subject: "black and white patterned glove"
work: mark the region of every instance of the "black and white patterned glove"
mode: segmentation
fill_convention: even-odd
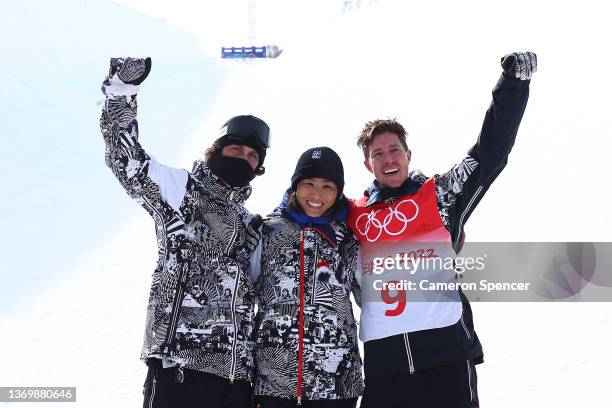
[[[537,72],[537,55],[532,52],[517,52],[506,55],[501,58],[501,64],[504,71],[508,76],[524,80],[528,80],[532,78],[533,73]]]
[[[151,58],[134,58],[128,57],[126,58],[111,58],[109,72],[102,85],[102,90],[105,95],[110,97],[135,95],[139,89],[139,85],[146,79],[150,72],[151,68]]]
[[[111,58],[109,77],[112,77],[116,72],[119,79],[126,84],[139,85],[146,79],[150,72],[151,68],[151,58],[134,58],[128,57],[126,58]]]
[[[251,253],[256,249],[262,237],[261,227],[263,223],[263,218],[259,215],[255,215],[249,223],[247,224],[246,229],[245,246],[248,252]]]

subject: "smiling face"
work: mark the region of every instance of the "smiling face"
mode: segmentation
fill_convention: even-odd
[[[311,217],[318,217],[323,215],[332,207],[336,200],[338,192],[336,184],[328,179],[320,178],[307,178],[300,181],[297,186],[296,199],[299,204],[306,214]]]
[[[365,167],[374,175],[376,179],[382,186],[392,188],[399,187],[407,179],[408,173],[408,169],[411,157],[411,152],[409,149],[405,150],[396,134],[388,132],[375,136],[368,148],[369,152],[367,158],[364,162]]]
[[[254,170],[256,169],[259,162],[259,153],[254,149],[250,147],[245,145],[232,144],[230,145],[226,145],[221,151],[221,155],[228,157],[240,158],[246,160],[253,169]]]

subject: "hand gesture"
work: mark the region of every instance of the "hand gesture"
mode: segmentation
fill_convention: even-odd
[[[529,80],[537,70],[537,55],[532,52],[515,52],[502,57],[501,64],[504,71],[508,76],[522,80]]]
[[[146,79],[150,72],[151,68],[151,58],[134,58],[128,57],[126,58],[111,58],[109,72],[102,85],[102,90],[105,95],[110,97],[135,95],[138,91],[140,84]]]
[[[151,58],[134,58],[128,57],[126,58],[111,58],[109,77],[111,77],[116,73],[119,79],[125,84],[140,85],[146,78],[149,74],[151,69]]]

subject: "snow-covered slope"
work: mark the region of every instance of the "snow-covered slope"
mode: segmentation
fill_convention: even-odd
[[[79,406],[138,406],[145,368],[138,360],[144,323],[146,298],[155,256],[153,225],[146,214],[127,198],[103,164],[103,147],[97,128],[99,83],[110,54],[152,55],[154,69],[141,90],[139,115],[144,146],[162,162],[185,167],[200,154],[222,121],[235,114],[250,112],[270,122],[274,143],[267,160],[268,173],[254,183],[255,192],[248,205],[253,211],[268,212],[279,201],[300,152],[314,145],[329,145],[341,153],[345,163],[348,194],[357,195],[370,180],[354,140],[364,122],[380,116],[398,117],[409,130],[413,165],[430,174],[448,169],[475,141],[499,71],[499,58],[508,51],[530,49],[538,52],[541,68],[532,82],[532,96],[507,169],[502,173],[467,225],[468,239],[485,241],[610,240],[612,217],[605,206],[612,196],[605,187],[605,165],[611,147],[606,96],[611,93],[605,70],[611,64],[602,39],[610,37],[598,2],[585,1],[580,8],[561,3],[555,5],[555,19],[544,5],[530,2],[380,2],[317,26],[289,45],[278,60],[236,65],[222,89],[224,73],[192,49],[190,36],[110,3],[42,2],[29,8],[11,5],[13,28],[38,45],[33,57],[24,51],[2,52],[1,73],[18,78],[8,82],[8,98],[1,99],[2,195],[19,199],[2,200],[3,222],[16,232],[1,239],[6,258],[19,249],[20,259],[10,259],[1,276],[13,283],[1,289],[12,297],[46,275],[44,266],[56,263],[64,273],[29,298],[29,306],[0,319],[1,349],[6,350],[0,375],[0,385],[77,385]],[[612,357],[604,342],[612,332],[612,304],[500,304],[473,304],[477,331],[484,345],[486,363],[479,367],[479,390],[483,407],[599,406],[606,401],[607,373]],[[67,24],[45,25],[38,7],[51,7]],[[104,238],[89,241],[89,247],[82,242],[101,230]],[[47,72],[62,76],[58,82],[44,80]],[[76,24],[72,38],[62,30]],[[30,34],[28,26],[50,34]],[[69,237],[81,246],[70,247]]]
[[[228,74],[227,69],[215,65],[203,55],[194,36],[108,1],[51,0],[3,3],[0,15],[0,71],[2,95],[0,99],[0,183],[2,190],[0,216],[6,233],[0,235],[3,264],[0,292],[0,315],[24,307],[48,285],[62,278],[63,271],[78,264],[82,255],[96,247],[101,240],[139,211],[111,181],[112,175],[104,165],[104,146],[98,127],[100,109],[96,102],[102,100],[100,84],[108,69],[108,57],[127,55],[152,56],[155,62],[154,78],[142,95],[146,100],[142,106],[142,134],[146,144],[163,162],[176,160],[186,140],[212,105]]]

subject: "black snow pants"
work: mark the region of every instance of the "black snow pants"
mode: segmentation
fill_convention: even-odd
[[[479,404],[477,392],[477,380],[475,366],[470,360],[462,363],[436,367],[416,371],[412,374],[403,372],[365,379],[365,389],[360,408],[478,408]]]
[[[300,408],[356,408],[357,398],[351,399],[321,400],[302,400],[301,403]],[[256,395],[254,397],[255,405],[254,403],[255,408],[297,408],[297,400],[293,399],[288,399],[273,397]]]
[[[149,359],[147,364],[149,367],[144,386],[144,408],[251,408],[252,400],[251,385],[248,381],[237,380],[232,383],[226,378],[203,372],[187,369],[180,371],[175,367],[163,368],[161,360],[157,359]]]

